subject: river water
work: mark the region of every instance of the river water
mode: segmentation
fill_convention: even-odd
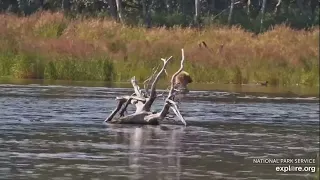
[[[284,96],[283,94],[231,92],[225,91],[192,91],[182,102],[180,109],[188,124],[185,128],[179,122],[154,126],[122,125],[106,124],[104,120],[116,105],[115,96],[132,94],[132,89],[126,88],[71,86],[28,84],[0,84],[0,179],[66,179],[107,179],[184,180],[193,179],[197,180],[216,179],[313,179],[316,174],[311,170],[307,172],[277,172],[275,167],[280,165],[268,163],[254,163],[254,159],[277,159],[292,158],[315,159],[319,150],[319,98],[311,96]],[[160,98],[156,103],[154,109],[159,110],[163,102]],[[316,166],[309,162],[308,167]]]

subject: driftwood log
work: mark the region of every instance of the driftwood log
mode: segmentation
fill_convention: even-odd
[[[185,126],[186,122],[181,114],[178,108],[178,100],[182,97],[189,92],[187,88],[187,84],[193,82],[190,76],[187,72],[183,71],[184,67],[184,49],[181,50],[182,54],[180,68],[172,75],[170,83],[170,88],[166,89],[169,91],[157,95],[156,86],[162,74],[166,73],[166,68],[169,62],[172,58],[172,56],[166,59],[160,58],[163,62],[162,68],[158,72],[158,68],[155,69],[153,73],[144,83],[144,89],[140,89],[136,80],[134,76],[131,80],[131,83],[135,92],[131,95],[119,97],[115,98],[118,102],[117,106],[106,119],[105,122],[111,123],[124,124],[144,124],[157,125],[163,120],[168,118],[170,108]],[[165,93],[168,93],[164,101],[164,104],[160,112],[154,112],[150,110],[152,105],[158,97],[165,97]],[[125,115],[126,110],[129,105],[134,105],[136,110],[133,114]]]

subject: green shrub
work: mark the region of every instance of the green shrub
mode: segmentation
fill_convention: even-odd
[[[16,78],[28,78],[39,79],[43,79],[44,69],[44,60],[39,56],[27,54],[18,54],[14,59],[14,64],[12,68],[13,76]]]

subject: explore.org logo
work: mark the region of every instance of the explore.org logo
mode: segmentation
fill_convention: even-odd
[[[300,158],[296,159],[292,158],[283,158],[285,159],[279,158],[257,158],[252,160],[254,164],[276,165],[275,170],[278,172],[308,172],[313,173],[317,172],[318,162],[316,159],[305,158]]]
[[[315,173],[316,171],[316,167],[314,166],[297,166],[290,165],[286,166],[277,166],[276,169],[277,172],[310,172]]]

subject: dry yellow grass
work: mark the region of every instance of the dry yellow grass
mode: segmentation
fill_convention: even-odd
[[[315,84],[318,78],[319,54],[319,28],[317,27],[310,31],[296,30],[280,25],[271,30],[259,35],[254,34],[237,27],[207,27],[201,30],[177,27],[169,29],[161,28],[146,29],[141,27],[130,27],[105,19],[68,19],[61,13],[40,12],[31,16],[25,17],[17,17],[13,15],[4,14],[0,15],[0,41],[0,51],[3,53],[11,50],[14,54],[27,53],[37,54],[47,61],[72,58],[81,61],[98,57],[107,57],[111,59],[117,71],[125,71],[125,67],[136,68],[129,73],[137,72],[142,65],[150,69],[143,72],[141,78],[147,75],[153,66],[159,62],[160,57],[174,56],[179,59],[181,47],[185,49],[188,64],[187,68],[194,76],[196,81],[206,81],[242,83],[263,80],[270,80],[276,84],[290,84],[294,83]],[[121,80],[122,75],[114,80]]]

